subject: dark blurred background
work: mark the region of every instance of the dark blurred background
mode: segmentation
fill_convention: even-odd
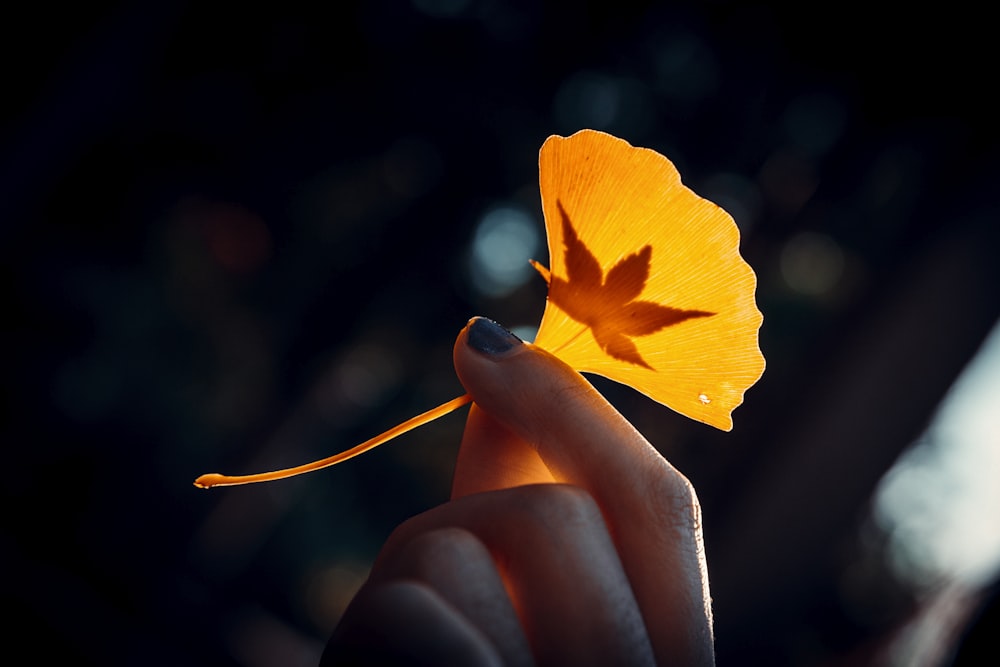
[[[974,391],[994,416],[976,431],[969,415],[935,430],[936,409],[1000,316],[994,49],[986,19],[959,7],[891,14],[837,3],[602,3],[511,0],[380,0],[309,7],[290,1],[253,9],[248,3],[107,2],[9,7],[2,28],[4,98],[0,143],[0,270],[4,315],[2,540],[8,651],[26,647],[37,659],[99,665],[311,665],[392,526],[446,499],[464,414],[450,415],[344,466],[280,483],[200,492],[190,484],[201,472],[251,473],[333,454],[462,392],[450,365],[453,339],[469,317],[480,313],[527,332],[544,310],[544,285],[523,270],[528,256],[546,260],[537,189],[537,151],[548,135],[598,128],[669,155],[690,187],[730,209],[743,231],[743,253],[758,273],[767,372],[735,413],[733,433],[716,432],[610,382],[594,382],[694,482],[702,500],[721,664],[811,665],[946,664],[970,626],[961,664],[993,626],[1000,501],[971,500],[959,512],[972,520],[980,569],[969,575],[920,541],[958,522],[934,514],[973,482],[946,480],[936,450],[964,434],[987,447],[960,460],[1000,488],[997,383]],[[884,475],[914,442],[924,448],[903,457],[918,476]]]

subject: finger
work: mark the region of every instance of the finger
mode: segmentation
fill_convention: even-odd
[[[446,527],[422,533],[407,543],[389,558],[385,558],[370,580],[374,583],[399,579],[408,579],[424,583],[484,634],[489,639],[506,666],[513,667],[529,665],[533,663],[527,639],[490,552],[473,534],[461,528]]]
[[[354,599],[330,640],[321,659],[321,667],[345,665],[357,666],[412,665],[459,665],[471,667],[499,666],[503,664],[490,643],[478,630],[428,586],[410,581],[398,580],[382,584],[364,587]]]
[[[568,485],[542,484],[476,494],[442,505],[405,522],[392,533],[376,562],[373,580],[392,575],[395,560],[406,557],[406,546],[424,534],[455,526],[477,537],[491,554],[539,665],[564,665],[653,664],[652,650],[639,609],[599,509],[587,494]],[[437,576],[456,578],[445,590],[473,585],[461,572],[442,569]]]
[[[555,480],[535,449],[494,418],[473,403],[470,410],[456,463],[452,491],[452,499],[475,493],[535,483],[551,483]]]
[[[478,406],[535,449],[556,480],[572,483],[588,491],[596,500],[610,525],[622,562],[645,618],[657,620],[649,629],[660,663],[711,664],[713,657],[708,581],[700,525],[700,510],[693,487],[578,373],[542,349],[523,343],[491,321],[475,317],[458,337],[454,351],[456,373]]]

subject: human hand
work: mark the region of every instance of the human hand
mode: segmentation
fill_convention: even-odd
[[[381,550],[368,580],[354,599],[328,645],[322,664],[545,665],[623,664],[704,665],[713,663],[712,620],[697,498],[691,485],[579,374],[545,351],[521,341],[487,319],[476,318],[458,335],[454,355],[456,372],[473,400],[457,463],[451,501],[406,521],[395,530]]]

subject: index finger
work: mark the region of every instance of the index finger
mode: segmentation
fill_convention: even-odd
[[[454,348],[455,371],[479,408],[535,452],[556,481],[571,483],[586,490],[594,498],[605,517],[636,598],[645,617],[658,662],[696,665],[713,663],[712,627],[707,574],[701,531],[700,509],[693,487],[582,376],[553,355],[520,340],[488,319],[474,318],[459,335]]]

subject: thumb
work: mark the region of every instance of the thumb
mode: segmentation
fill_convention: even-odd
[[[524,343],[495,323],[475,317],[459,335],[454,348],[455,371],[479,410],[470,418],[471,438],[482,436],[475,444],[483,468],[488,462],[491,430],[498,438],[500,452],[520,451],[524,461],[533,450],[555,481],[573,484],[586,490],[600,506],[649,629],[657,659],[662,664],[712,664],[712,626],[708,580],[701,531],[700,508],[693,487],[580,374],[554,356],[533,345]],[[479,419],[479,411],[490,419]]]
[[[457,477],[475,468],[475,477],[484,478],[492,467],[495,478],[484,481],[482,490],[542,481],[568,482],[585,488],[602,504],[609,503],[625,488],[633,487],[639,479],[662,476],[666,469],[676,474],[657,451],[577,372],[551,354],[521,340],[487,318],[473,318],[458,336],[453,353],[456,373],[477,406],[471,414],[460,456]]]

